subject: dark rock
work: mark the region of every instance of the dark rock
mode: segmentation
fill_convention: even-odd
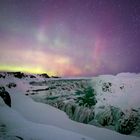
[[[0,74],[0,78],[5,78],[5,75]]]
[[[60,78],[62,77],[56,76],[51,76],[51,78]]]
[[[34,92],[46,91],[49,90],[49,87],[48,87],[44,89],[40,89],[32,90]]]
[[[123,88],[124,90],[124,86],[120,86],[121,91]]]
[[[103,83],[102,87],[102,91],[105,92],[112,92],[111,89],[112,83],[108,82],[104,82],[106,83]]]
[[[9,88],[16,87],[16,84],[14,83],[10,83],[7,85],[5,85]]]
[[[134,131],[136,126],[137,126],[137,122],[138,118],[137,114],[131,111],[128,113],[127,113],[121,118],[117,121],[115,126],[115,130],[123,134],[127,134],[127,135],[132,133],[133,129]]]
[[[46,78],[50,78],[45,72],[44,74],[40,74],[41,77]]]
[[[19,136],[14,136],[16,137],[20,140],[25,140],[23,138]]]
[[[0,87],[0,95],[1,97],[8,106],[11,107],[11,98],[9,94],[5,89],[4,87]]]
[[[26,76],[24,73],[20,72],[7,72],[7,75],[14,75],[14,77],[21,79],[21,78],[25,78]]]
[[[21,78],[19,79],[26,77],[24,74],[24,73],[19,72],[15,72],[14,75],[16,78]]]
[[[30,78],[37,78],[33,75],[30,75]]]

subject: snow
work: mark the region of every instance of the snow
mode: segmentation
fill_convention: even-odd
[[[136,109],[140,107],[140,74],[139,74],[122,73],[115,76],[111,75],[101,75],[97,77],[93,78],[91,84],[95,90],[97,95],[98,103],[96,106],[109,105],[115,106],[124,109],[134,108]],[[109,82],[112,84],[110,88],[110,91],[105,92],[102,90],[103,84],[103,83],[107,83]],[[122,86],[122,90],[121,88]]]
[[[9,106],[4,105],[0,106],[0,123],[2,124],[4,123],[7,127],[8,135],[17,136],[19,136],[27,140],[29,139],[50,140],[63,140],[61,139],[68,140],[80,140],[84,139],[89,140],[93,139],[100,140],[106,139],[110,140],[113,138],[117,140],[117,139],[138,140],[139,138],[128,136],[122,135],[112,131],[101,128],[98,128],[93,126],[82,124],[69,120],[65,113],[53,107],[41,103],[37,103],[28,97],[19,93],[13,93],[9,95],[11,95],[12,103],[12,108],[7,107]],[[88,138],[86,136],[91,137],[92,138]]]
[[[77,140],[81,140],[82,138],[88,140],[93,140],[90,138],[88,138],[79,134],[55,127],[53,126],[40,124],[38,123],[34,123],[30,121],[28,121],[17,112],[14,110],[7,107],[0,107],[0,113],[1,111],[0,118],[0,122],[1,124],[5,124],[7,127],[8,135],[15,136],[19,136],[26,140],[33,139],[46,140],[61,140],[62,138],[65,140],[72,140],[70,139]]]
[[[0,128],[3,123],[6,127],[6,135],[4,134],[0,135],[0,139],[8,140],[13,137],[17,136],[22,138],[25,140],[83,140],[105,140],[103,139],[112,140],[139,140],[140,138],[138,137],[127,135],[123,135],[113,131],[103,128],[96,127],[91,125],[79,123],[71,120],[68,117],[64,112],[57,109],[49,105],[41,103],[34,102],[30,97],[24,95],[26,91],[31,88],[29,84],[33,79],[26,78],[24,79],[19,79],[9,76],[4,79],[0,79],[0,85],[5,86],[7,91],[10,93],[12,104],[12,108],[9,108],[3,101],[0,96]],[[131,79],[128,75],[123,78],[125,76],[119,75],[117,77],[111,76],[101,76],[93,79],[91,83],[96,90],[97,96],[102,98],[103,94],[106,99],[108,103],[117,106],[125,107],[132,106],[136,107],[136,103],[139,107],[138,99],[139,101],[139,93],[136,91],[139,90],[139,86],[140,79],[135,76],[131,76]],[[106,93],[102,92],[100,82],[101,80],[107,82],[109,81],[114,84],[112,86],[113,93],[107,92]],[[11,82],[16,83],[18,87],[10,89],[6,87],[7,83]],[[123,82],[126,86],[125,90],[118,89]],[[103,105],[106,103],[99,99],[99,104]],[[132,98],[132,91],[135,98]],[[128,100],[128,104],[126,106],[126,102],[124,102]],[[116,102],[113,100],[115,96]],[[43,80],[41,79],[38,77],[39,80]]]

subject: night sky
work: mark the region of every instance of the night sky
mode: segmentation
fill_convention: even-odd
[[[19,71],[33,73],[42,73],[46,72],[50,75],[67,76],[92,76],[102,74],[116,74],[122,72],[140,72],[140,0],[0,0],[0,71]]]

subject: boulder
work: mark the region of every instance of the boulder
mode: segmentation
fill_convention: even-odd
[[[4,87],[0,87],[0,96],[3,100],[5,103],[6,104],[10,107],[11,107],[11,98],[9,94],[5,89]]]

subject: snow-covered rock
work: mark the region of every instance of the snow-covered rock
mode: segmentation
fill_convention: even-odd
[[[117,131],[124,134],[130,134],[133,130],[134,132],[136,125],[137,127],[138,115],[137,113],[132,111],[131,109],[130,111],[126,111],[124,115],[121,115],[123,116],[117,119],[119,120],[115,123],[115,127],[116,131]],[[140,127],[139,128],[140,130]]]

